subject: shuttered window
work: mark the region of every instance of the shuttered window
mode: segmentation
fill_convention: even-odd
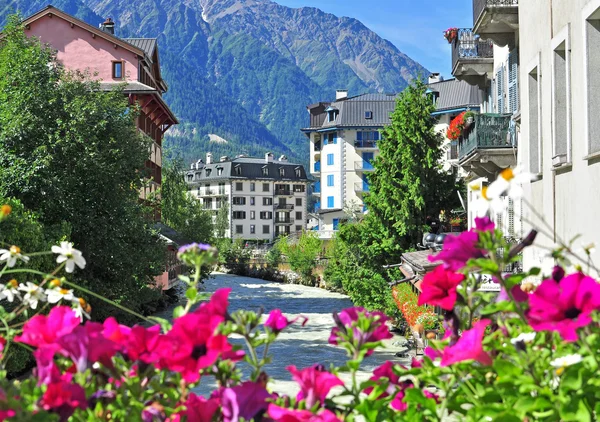
[[[504,71],[504,65],[496,72],[496,90],[497,112],[500,113],[505,113],[504,94],[505,94]]]
[[[508,94],[509,102],[508,106],[509,108],[508,112],[513,114],[519,111],[519,99],[518,76],[519,73],[518,50],[516,49],[509,54],[508,63]]]

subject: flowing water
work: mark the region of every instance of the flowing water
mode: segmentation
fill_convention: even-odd
[[[301,315],[308,317],[307,323],[303,326],[296,324],[289,327],[280,334],[276,342],[270,346],[270,353],[273,358],[272,362],[264,369],[273,380],[272,389],[277,392],[290,395],[294,394],[299,390],[286,369],[291,364],[301,369],[319,362],[328,368],[332,364],[340,367],[346,360],[345,350],[328,344],[328,340],[333,323],[332,313],[354,305],[347,296],[317,288],[298,285],[275,283],[259,279],[217,273],[211,278],[205,281],[206,292],[211,293],[219,288],[226,287],[232,288],[230,296],[230,312],[240,309],[253,310],[257,311],[262,308],[265,315],[272,310],[278,308],[289,318]],[[378,350],[371,356],[366,358],[358,375],[359,380],[367,379],[375,368],[388,360],[404,364],[409,362],[405,359],[396,358],[395,354],[400,348],[393,344],[401,338],[397,337],[385,341],[386,348]],[[196,392],[207,395],[215,386],[211,379],[204,378]],[[348,374],[342,374],[341,378],[347,382],[351,379]]]

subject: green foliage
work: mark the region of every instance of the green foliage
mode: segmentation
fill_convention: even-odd
[[[318,237],[313,233],[308,231],[303,231],[297,241],[292,241],[288,238],[284,240],[279,241],[282,253],[286,256],[292,270],[298,273],[302,278],[303,283],[309,285],[314,285],[314,280],[313,271],[316,266],[316,261],[322,250],[322,243]]]
[[[184,173],[182,164],[180,160],[175,160],[168,163],[163,169],[163,180],[161,188],[162,210],[162,215],[164,223],[178,232],[185,238],[192,242],[210,243],[214,231],[212,222],[212,218],[209,211],[203,209],[203,204],[199,201],[192,197],[188,190],[188,186],[184,178]]]
[[[235,274],[242,275],[246,275],[250,258],[250,250],[245,248],[245,242],[241,239],[236,239],[234,242],[229,239],[224,239],[220,242],[219,249],[219,262]]]
[[[229,228],[229,203],[225,199],[227,198],[223,197],[221,199],[221,207],[217,212],[214,227],[215,235],[217,239],[222,239],[225,237],[226,233]]]
[[[274,244],[272,248],[269,250],[265,256],[266,262],[267,260],[268,265],[275,269],[278,268],[282,261],[282,249],[285,242],[285,238],[279,238]]]
[[[88,263],[85,269],[76,273],[77,281],[98,293],[137,310],[140,305],[135,297],[152,282],[152,277],[163,271],[164,247],[148,226],[138,196],[141,183],[140,173],[148,154],[148,145],[135,128],[136,110],[130,108],[127,99],[120,90],[105,92],[84,74],[64,72],[52,50],[41,46],[37,39],[25,37],[17,17],[13,17],[5,29],[0,49],[0,195],[17,198],[36,215],[45,228],[70,227],[70,239],[83,253]],[[95,307],[95,318],[113,313],[97,303],[93,303]]]

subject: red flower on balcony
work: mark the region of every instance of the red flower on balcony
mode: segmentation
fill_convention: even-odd
[[[446,135],[448,139],[453,140],[457,140],[462,134],[465,122],[464,117],[467,112],[462,112],[452,120],[447,130]]]
[[[450,44],[457,38],[458,34],[458,28],[452,27],[444,31],[444,37],[448,42]]]

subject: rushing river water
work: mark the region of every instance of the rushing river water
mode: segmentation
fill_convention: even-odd
[[[304,326],[296,324],[289,327],[280,334],[277,340],[269,349],[274,360],[264,369],[274,381],[272,388],[279,393],[295,394],[298,390],[286,367],[293,364],[301,369],[319,362],[327,367],[331,364],[339,366],[345,362],[346,355],[344,350],[328,344],[328,340],[333,323],[332,313],[354,305],[347,296],[317,288],[296,285],[275,283],[253,278],[222,274],[215,274],[205,282],[206,292],[211,293],[219,288],[226,287],[233,288],[230,297],[230,312],[240,309],[253,310],[264,309],[265,316],[269,311],[279,308],[288,317],[303,315],[309,318]],[[368,378],[376,367],[388,360],[407,364],[406,360],[399,359],[394,354],[400,349],[392,344],[400,337],[385,341],[387,347],[376,352],[365,360],[358,378],[362,380]],[[199,393],[208,394],[214,386],[211,380],[205,378],[197,389]],[[349,382],[349,376],[342,374],[341,378]]]

